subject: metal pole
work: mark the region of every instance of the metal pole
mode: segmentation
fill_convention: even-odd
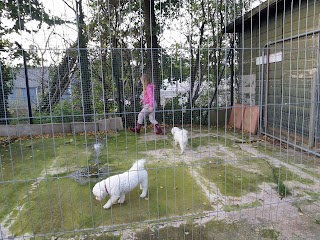
[[[25,52],[22,47],[19,43],[15,42],[15,43],[18,47],[18,48],[22,50],[23,61],[24,67],[25,77],[26,83],[27,99],[28,111],[29,119],[29,123],[32,124],[33,124],[32,112],[31,105],[30,95],[29,86],[28,76],[26,60],[26,56]]]
[[[230,86],[231,84],[230,100],[231,100],[230,105],[233,106],[234,104],[234,85],[233,87],[234,83],[234,38],[231,45],[231,51],[232,49],[231,56],[231,79]]]

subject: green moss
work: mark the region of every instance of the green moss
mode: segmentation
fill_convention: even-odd
[[[244,209],[252,208],[260,206],[262,206],[262,205],[259,201],[255,201],[251,203],[247,203],[239,205],[238,204],[236,205],[228,205],[224,207],[224,208],[226,212],[237,211]]]
[[[94,161],[93,146],[96,140],[96,136],[89,134],[85,135],[70,135],[59,137],[20,140],[5,147],[0,145],[1,161],[0,179],[4,180],[0,185],[0,202],[6,204],[0,204],[0,217],[1,221],[11,212],[16,221],[9,225],[16,236],[24,233],[49,234],[71,231],[75,229],[86,229],[95,228],[106,225],[111,226],[122,224],[129,226],[145,221],[155,222],[170,219],[174,216],[185,219],[186,215],[200,216],[207,210],[214,210],[201,190],[190,171],[189,167],[183,162],[168,166],[166,160],[156,164],[148,163],[150,194],[147,201],[139,198],[140,192],[138,188],[131,192],[126,198],[126,202],[122,205],[114,205],[112,210],[106,210],[101,207],[108,201],[99,202],[94,199],[91,191],[93,183],[81,185],[67,176],[73,171],[88,167]],[[213,182],[224,195],[241,197],[251,192],[261,191],[258,186],[264,182],[277,182],[280,194],[286,196],[289,192],[285,185],[286,181],[297,181],[307,184],[314,184],[311,180],[302,178],[284,167],[274,168],[263,158],[250,156],[250,154],[240,149],[233,139],[237,138],[247,140],[244,134],[231,130],[211,128],[210,133],[216,134],[211,136],[203,136],[190,139],[189,147],[195,150],[200,146],[214,146],[221,145],[228,148],[236,154],[238,158],[235,166],[232,159],[227,159],[223,151],[217,152],[218,158],[199,160],[193,162],[196,169],[200,168],[202,176]],[[152,157],[146,155],[147,151],[173,148],[171,137],[146,141],[144,134],[137,135],[129,132],[120,131],[97,136],[105,143],[100,158],[102,167],[107,165],[120,172],[127,170],[135,159],[145,157],[152,161]],[[228,224],[221,222],[211,222],[203,226],[193,225],[193,219],[188,219],[188,223],[180,228],[165,228],[150,232],[157,238],[176,236],[176,239],[219,238],[229,239],[235,237],[239,238],[240,234],[246,232],[247,226],[241,223],[235,224]],[[266,143],[258,143],[254,145],[265,154],[293,164],[295,159],[290,155],[285,155],[283,150]],[[259,206],[259,201],[250,204],[234,205],[226,206],[225,211],[232,211]],[[261,237],[273,239],[274,235],[269,228],[259,233]],[[35,189],[31,188],[39,177],[45,177]],[[317,200],[320,194],[305,192]],[[51,169],[64,169],[65,172],[46,171]],[[207,129],[200,132],[203,134],[208,133]],[[301,169],[306,172],[313,170]],[[256,237],[255,232],[250,237]],[[100,238],[106,239],[109,235]],[[148,134],[153,130],[148,129]]]
[[[275,240],[279,238],[280,237],[280,233],[274,229],[262,229],[261,232],[261,237],[269,239],[273,239]]]
[[[194,137],[189,139],[189,144],[191,148],[195,150],[196,149],[200,146],[208,145],[208,143],[214,143],[214,137],[210,136],[208,137]]]
[[[82,186],[78,185],[75,181],[67,178],[51,178],[41,182],[39,188],[35,190],[35,194],[30,195],[28,200],[25,204],[21,201],[20,204],[24,204],[23,209],[18,214],[17,220],[12,224],[11,229],[17,236],[27,232],[39,234],[44,234],[65,231],[71,231],[75,229],[92,228],[103,225],[126,224],[148,220],[169,217],[175,215],[181,215],[200,212],[211,209],[210,204],[187,170],[182,167],[176,168],[151,168],[149,165],[149,193],[148,200],[139,198],[140,192],[138,188],[126,195],[126,202],[122,205],[113,205],[113,209],[107,210],[101,208],[108,200],[101,202],[94,200],[91,191],[93,185],[92,183]]]
[[[262,238],[262,233],[256,232],[254,226],[244,221],[233,223],[226,223],[222,221],[210,221],[202,225],[196,224],[194,220],[187,218],[187,224],[182,224],[178,227],[167,226],[159,228],[156,224],[154,227],[146,229],[136,233],[136,237],[139,239],[183,239],[189,240],[194,239],[236,239],[240,240],[255,239],[276,239],[270,235],[265,234],[266,237]],[[159,225],[161,226],[161,222]]]
[[[258,142],[253,144],[254,148],[255,147],[261,152],[271,157],[274,157],[282,161],[293,165],[298,168],[302,171],[315,177],[316,178],[320,178],[320,174],[315,171],[315,166],[319,167],[319,161],[317,161],[316,157],[311,155],[307,155],[307,156],[300,151],[295,151],[291,149],[284,149],[281,147],[273,144],[269,142]],[[302,164],[305,166],[298,165],[296,164]]]
[[[247,194],[250,192],[255,192],[259,190],[258,185],[262,183],[265,179],[261,174],[250,172],[230,165],[216,164],[212,163],[202,164],[202,173],[204,177],[211,181],[215,183],[218,188],[223,195],[233,196],[237,196],[239,197]]]
[[[103,162],[112,163],[122,162],[127,160],[131,161],[134,159],[146,157],[145,152],[148,151],[164,148],[172,148],[171,142],[164,139],[158,139],[147,141],[144,140],[145,135],[143,134],[137,135],[131,132],[127,133],[123,131],[119,131],[116,136],[108,136],[106,139],[107,144],[103,150],[103,155],[102,153],[101,159]]]
[[[115,236],[110,234],[102,234],[98,236],[88,236],[84,239],[89,240],[119,240],[123,239],[119,236]]]
[[[256,158],[251,158],[247,160],[244,160],[241,164],[247,168],[249,168],[247,169],[253,168],[257,170],[263,175],[264,175],[267,181],[272,182],[278,183],[278,181],[284,182],[287,181],[297,181],[306,184],[314,184],[314,181],[304,178],[300,177],[300,175],[291,171],[287,168],[284,166],[280,167],[274,167],[270,164],[264,159],[258,158],[254,157]]]
[[[15,209],[24,197],[28,190],[29,190],[30,186],[31,183],[27,181],[28,182],[19,182],[1,183],[0,186],[0,219],[3,220],[9,213]]]
[[[252,158],[249,160],[243,160],[241,164],[245,168],[240,168],[237,166],[229,165],[215,159],[206,159],[201,162],[202,174],[209,180],[215,183],[223,195],[234,196],[240,197],[249,193],[259,191],[259,185],[265,182],[277,183],[277,190],[282,197],[284,197],[291,194],[291,191],[285,186],[285,181],[298,181],[307,184],[313,184],[313,181],[308,179],[303,178],[284,167],[277,168],[272,166],[262,159],[256,158]]]

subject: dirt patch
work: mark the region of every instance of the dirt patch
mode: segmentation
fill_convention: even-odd
[[[169,139],[169,136],[167,135],[157,135],[154,133],[141,133],[141,135],[139,135],[139,139],[138,141],[143,143],[147,141],[155,141],[159,140],[158,141],[162,140]]]
[[[319,189],[320,183],[319,179],[315,178],[316,177],[312,175],[307,173],[300,169],[303,168],[301,165],[298,167],[288,163],[282,161],[274,157],[271,157],[258,151],[250,146],[246,145],[240,145],[241,149],[257,157],[263,158],[264,159],[270,163],[268,164],[270,164],[275,167],[279,167],[283,166],[287,169],[293,172],[302,178],[308,179],[314,182],[314,184],[313,185],[309,185],[309,188],[313,186],[312,190],[316,191],[320,190]]]
[[[227,162],[231,158],[237,158],[232,152],[228,150],[223,146],[218,146],[203,146],[199,147],[195,150],[193,150],[188,146],[183,154],[180,153],[180,149],[178,146],[171,149],[161,149],[151,150],[144,153],[151,157],[150,158],[151,162],[160,162],[170,164],[170,165],[185,162],[183,163],[191,164],[198,161],[206,159],[217,158],[221,156],[221,154],[225,154],[230,156],[224,158]]]
[[[227,224],[242,223],[246,223],[251,226],[250,230],[254,232],[280,233],[273,236],[273,239],[317,239],[320,234],[320,214],[314,214],[320,211],[320,206],[319,202],[311,201],[308,206],[300,207],[295,206],[295,204],[306,200],[310,201],[311,197],[304,194],[304,190],[314,191],[318,192],[320,183],[318,179],[302,170],[306,167],[302,163],[297,166],[287,163],[275,157],[271,157],[252,147],[251,144],[242,144],[243,140],[238,146],[232,149],[223,145],[211,146],[202,146],[194,150],[187,148],[184,154],[180,155],[180,150],[177,146],[173,149],[162,149],[145,152],[150,156],[151,162],[155,161],[170,165],[175,164],[184,163],[190,167],[190,173],[210,201],[214,210],[207,212],[205,216],[193,221],[194,224],[205,225],[212,221],[222,221]],[[243,154],[254,157],[263,159],[269,163],[272,167],[284,167],[303,178],[312,180],[315,184],[306,184],[299,182],[285,182],[289,187],[295,190],[294,195],[282,198],[277,191],[277,185],[272,183],[264,183],[258,186],[261,191],[248,194],[240,197],[224,196],[219,190],[214,183],[202,177],[200,170],[195,167],[194,163],[207,159],[219,157],[229,164],[235,163],[238,167],[246,170],[259,172],[258,168],[254,169],[250,169],[240,161]],[[227,206],[233,206],[238,210],[225,211]],[[204,136],[198,133],[190,134],[193,137]],[[239,141],[242,139],[232,136],[233,141]],[[165,227],[174,227],[170,224]],[[214,134],[210,136],[218,136]],[[181,222],[182,225],[186,223]]]

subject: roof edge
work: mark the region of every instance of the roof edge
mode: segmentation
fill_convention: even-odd
[[[277,10],[275,9],[279,10],[283,9],[283,5],[284,0],[268,0],[254,8],[249,11],[240,17],[236,19],[235,20],[235,21],[230,23],[225,27],[223,32],[226,33],[232,33],[241,32],[242,30],[242,25],[247,22],[251,19],[257,18],[260,14],[267,14],[268,11],[273,13]],[[284,1],[287,3],[291,2],[290,0],[288,1]]]

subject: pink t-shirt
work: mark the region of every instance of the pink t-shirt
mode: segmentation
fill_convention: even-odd
[[[145,93],[144,91],[143,102],[145,104],[149,104],[150,107],[153,107],[154,105],[154,97],[155,85],[151,83],[149,83],[146,88]]]

